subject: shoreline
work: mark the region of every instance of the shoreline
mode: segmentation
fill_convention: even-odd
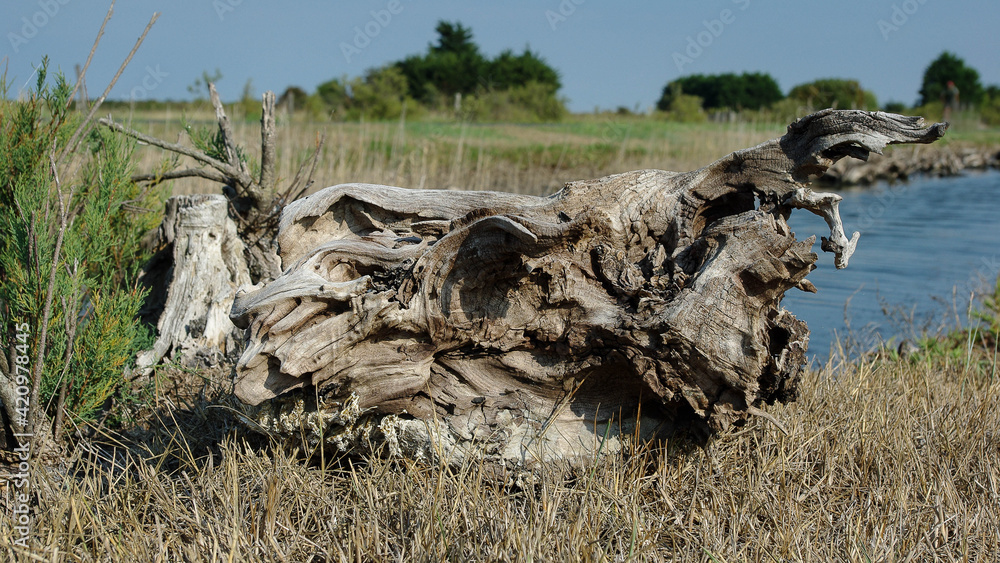
[[[839,161],[815,182],[821,185],[836,187],[867,186],[883,181],[891,182],[908,180],[912,176],[948,177],[960,175],[968,170],[1000,169],[1000,147],[917,147],[895,149],[884,155],[873,154],[868,161],[845,158]]]

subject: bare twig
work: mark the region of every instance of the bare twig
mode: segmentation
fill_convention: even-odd
[[[98,119],[98,123],[118,132],[122,133],[141,142],[183,155],[214,168],[226,176],[235,180],[253,181],[248,178],[241,178],[240,171],[234,168],[227,163],[214,159],[201,152],[177,143],[171,143],[139,132],[116,122],[111,117]]]
[[[77,82],[71,94],[67,100],[67,109],[80,88],[83,88],[84,98],[86,98],[85,76],[94,55],[105,30],[106,25],[112,16],[115,3],[115,0],[112,0],[107,13],[95,39],[93,46],[83,67],[78,73]]]
[[[229,180],[225,175],[212,169],[198,168],[190,168],[188,169],[172,171],[163,173],[141,174],[136,174],[131,177],[132,181],[137,182],[150,182],[151,185],[155,185],[164,181],[183,178],[199,177],[221,183],[227,183]]]
[[[302,162],[288,187],[282,193],[277,190],[277,174],[275,108],[275,94],[269,91],[263,94],[261,166],[259,179],[252,177],[242,152],[237,145],[229,120],[214,84],[209,83],[210,98],[214,107],[225,156],[220,158],[213,158],[201,150],[166,141],[141,133],[115,121],[110,116],[97,121],[102,125],[144,143],[181,155],[189,157],[210,168],[191,168],[163,173],[134,174],[132,179],[137,182],[148,182],[153,185],[166,180],[190,177],[199,177],[218,182],[232,188],[233,192],[227,192],[233,216],[241,226],[257,231],[271,229],[275,218],[287,202],[300,196],[309,188],[325,141],[324,137],[319,138],[312,154]],[[248,214],[246,204],[250,204],[252,212]]]
[[[144,40],[148,32],[159,17],[159,12],[153,14],[149,22],[124,61],[100,97],[96,100],[85,118],[70,138],[57,160],[60,165],[67,156],[73,153],[83,134],[87,129],[90,122],[115,84],[116,84],[121,75]]]
[[[274,192],[276,158],[275,135],[275,95],[273,91],[268,91],[263,94],[262,105],[261,127],[262,147],[260,179],[259,184],[264,191]]]
[[[245,168],[245,164],[240,161],[238,151],[233,137],[235,137],[217,91],[213,83],[209,83],[209,89],[211,102],[215,110],[216,117],[223,139],[226,151],[226,155],[230,165],[242,172],[246,172]]]
[[[53,147],[53,151],[50,155],[50,165],[56,188],[59,205],[59,227],[53,252],[51,265],[49,270],[48,283],[45,295],[45,302],[39,324],[39,334],[35,351],[36,355],[32,371],[32,384],[27,421],[32,435],[30,448],[34,451],[43,432],[39,419],[44,411],[40,409],[39,403],[40,387],[46,350],[47,331],[52,309],[52,303],[54,298],[57,273],[65,232],[67,228],[67,214],[65,197],[63,193]]]
[[[58,443],[61,438],[65,412],[65,406],[67,391],[71,383],[67,378],[74,351],[75,338],[78,324],[76,310],[80,295],[79,288],[75,288],[71,295],[69,304],[64,297],[61,297],[63,306],[67,345],[64,357],[64,365],[59,379],[60,389],[56,406],[56,412],[54,424],[54,441]],[[78,264],[74,264],[71,274],[75,278],[78,272]]]
[[[318,140],[314,151],[311,156],[302,162],[299,167],[289,186],[283,196],[283,201],[293,201],[302,195],[312,183],[312,179],[318,160],[320,154],[325,142],[325,136],[321,136]],[[308,164],[309,171],[303,180],[302,174]],[[295,195],[289,200],[289,195],[295,192]],[[298,186],[303,184],[300,190]]]
[[[265,191],[261,185],[253,180],[245,163],[240,157],[239,151],[235,142],[235,137],[224,109],[214,84],[209,83],[210,98],[216,113],[216,116],[228,159],[230,164],[239,174],[234,176],[241,191],[249,196],[255,209],[260,212],[265,212],[271,202],[266,198]],[[262,151],[266,150],[262,146]]]

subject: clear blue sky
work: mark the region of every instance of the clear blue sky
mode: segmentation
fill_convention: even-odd
[[[399,0],[351,1],[294,0],[279,3],[250,0],[119,0],[87,79],[91,97],[95,97],[112,76],[154,11],[162,15],[110,97],[127,100],[133,92],[147,98],[190,99],[187,88],[204,70],[220,69],[224,77],[217,83],[224,100],[237,99],[250,78],[256,94],[268,89],[281,93],[290,84],[311,91],[328,78],[359,75],[369,68],[424,51],[434,39],[437,20],[459,21],[473,30],[475,40],[490,57],[509,47],[519,52],[528,45],[562,73],[563,94],[573,111],[654,105],[666,82],[684,74],[759,71],[771,73],[786,93],[794,85],[825,77],[855,78],[884,101],[915,102],[923,70],[941,51],[951,50],[980,72],[983,84],[1000,83],[1000,3],[995,0],[896,0],[823,2],[799,0],[629,1],[574,0],[444,1]],[[75,64],[83,64],[108,6],[105,2],[74,0],[3,0],[0,6],[1,57],[5,57],[13,95],[27,82],[44,54],[49,56],[52,66],[71,76]],[[344,55],[345,44],[358,50]]]

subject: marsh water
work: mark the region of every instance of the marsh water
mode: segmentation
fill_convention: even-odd
[[[813,295],[793,289],[787,292],[782,305],[808,324],[811,330],[809,356],[823,362],[837,341],[849,345],[848,353],[864,352],[882,341],[913,339],[924,331],[932,333],[941,328],[952,328],[966,319],[971,292],[979,294],[1000,275],[1000,172],[971,172],[952,178],[917,178],[909,182],[840,191],[843,198],[840,208],[848,235],[855,230],[862,232],[858,247],[845,270],[835,270],[832,254],[820,251],[818,237],[830,232],[821,218],[801,210],[793,212],[789,224],[800,240],[816,233],[817,242],[812,249],[820,255],[816,268],[808,277],[820,291]]]

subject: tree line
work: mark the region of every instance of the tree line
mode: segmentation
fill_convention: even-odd
[[[1000,124],[1000,85],[982,86],[978,72],[955,54],[946,51],[928,65],[924,73],[918,99],[912,107],[896,100],[880,105],[874,93],[863,88],[856,79],[826,78],[794,86],[786,96],[782,92],[775,79],[767,73],[728,73],[712,75],[699,74],[684,76],[670,82],[665,86],[657,103],[657,109],[676,119],[685,121],[705,119],[708,113],[717,112],[751,110],[791,110],[792,114],[801,113],[801,108],[816,109],[831,107],[842,109],[884,110],[898,113],[911,109],[931,115],[942,115],[947,105],[952,104],[955,110],[978,110],[981,118],[989,124]]]
[[[365,72],[361,77],[332,79],[320,84],[313,95],[292,86],[279,98],[279,105],[348,120],[397,118],[404,113],[417,118],[427,113],[456,113],[463,118],[475,120],[555,121],[568,113],[564,99],[559,96],[560,76],[540,55],[526,48],[520,55],[508,49],[492,59],[485,56],[473,40],[472,30],[459,23],[440,21],[437,26],[438,40],[424,52]],[[666,83],[655,107],[663,117],[680,121],[706,120],[710,114],[748,111],[771,111],[786,120],[805,111],[826,108],[882,110],[895,112],[922,111],[930,115],[941,115],[951,82],[961,108],[978,110],[984,122],[1000,125],[1000,86],[982,86],[979,73],[954,53],[944,52],[925,69],[918,98],[912,106],[894,100],[881,104],[873,92],[863,88],[858,80],[846,78],[823,78],[794,86],[785,94],[770,73],[756,72],[687,75]],[[619,107],[621,114],[630,111]]]
[[[527,122],[556,121],[567,115],[566,100],[559,93],[562,85],[559,71],[548,64],[540,54],[526,47],[520,54],[508,49],[493,57],[486,56],[474,40],[472,30],[458,22],[439,21],[436,27],[437,40],[420,53],[365,71],[361,76],[333,78],[322,83],[312,93],[292,85],[278,98],[278,106],[289,112],[305,112],[315,118],[389,120],[401,118],[419,119],[428,115],[455,117],[465,120]],[[946,104],[962,111],[972,110],[987,124],[1000,125],[1000,85],[982,86],[979,73],[958,56],[946,50],[925,68],[918,97],[913,105],[893,100],[880,104],[875,94],[851,78],[823,78],[794,86],[785,94],[770,73],[758,72],[686,75],[666,83],[655,106],[660,117],[678,121],[700,121],[719,114],[730,116],[744,111],[763,111],[782,121],[801,116],[804,112],[826,108],[878,110],[920,113],[931,117],[947,115]],[[258,103],[248,81],[240,101],[251,118]],[[217,69],[214,74],[205,73],[188,90],[203,94],[208,84],[222,77]],[[619,106],[618,113],[632,113],[629,109]]]
[[[412,55],[380,67],[369,69],[362,76],[335,78],[322,83],[312,95],[297,87],[288,88],[279,100],[279,105],[325,114],[337,119],[395,119],[402,115],[419,116],[428,112],[455,112],[464,118],[476,120],[550,121],[559,119],[567,112],[564,100],[557,95],[561,85],[559,73],[538,54],[527,48],[519,54],[509,49],[492,58],[485,56],[473,39],[472,30],[459,23],[440,21],[436,27],[437,41],[429,46],[425,53]]]

